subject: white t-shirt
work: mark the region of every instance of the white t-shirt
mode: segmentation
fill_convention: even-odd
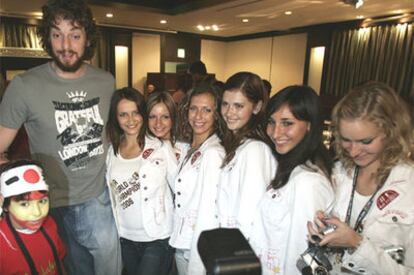
[[[350,225],[353,229],[354,228],[356,221],[361,211],[370,198],[371,196],[372,195],[365,196],[360,194],[356,191],[355,190],[354,197],[352,207],[352,212],[351,214]]]
[[[118,219],[118,226],[119,236],[126,239],[139,242],[152,241],[155,240],[146,234],[142,220],[141,211],[141,185],[139,179],[138,172],[143,163],[142,155],[132,159],[124,159],[119,152],[116,157],[111,147],[107,155],[110,159],[111,167],[110,181],[111,189],[115,191],[117,200],[119,207],[114,208]]]

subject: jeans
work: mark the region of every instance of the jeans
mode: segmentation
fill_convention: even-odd
[[[190,250],[186,249],[176,249],[175,258],[177,267],[178,275],[188,275],[188,268],[189,260]]]
[[[172,264],[173,250],[168,243],[168,239],[158,240],[147,242],[137,242],[122,238],[121,240],[122,259],[127,275],[167,275]]]
[[[120,275],[122,270],[120,247],[115,223],[112,212],[108,190],[106,189],[100,196],[91,199],[82,204],[63,207],[53,208],[49,211],[58,225],[59,233],[66,246],[67,254],[65,261],[65,267],[68,274],[77,275]]]

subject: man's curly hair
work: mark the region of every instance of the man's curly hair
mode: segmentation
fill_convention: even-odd
[[[84,56],[84,60],[89,60],[93,57],[95,48],[97,43],[98,31],[90,9],[84,0],[50,0],[42,7],[43,19],[39,27],[38,34],[41,40],[41,43],[45,51],[51,56],[53,56],[52,46],[50,40],[50,32],[52,27],[55,26],[59,19],[69,20],[73,23],[85,28],[88,43],[85,49]]]

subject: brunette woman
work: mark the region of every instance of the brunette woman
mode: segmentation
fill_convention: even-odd
[[[178,117],[176,105],[172,97],[169,93],[164,91],[160,92],[156,91],[149,95],[147,102],[148,124],[148,131],[149,135],[155,136],[163,141],[168,141],[173,148],[177,159],[178,160],[186,155],[184,150],[188,147],[183,143],[178,141]]]
[[[203,274],[204,268],[197,251],[197,241],[201,231],[218,227],[215,210],[215,203],[220,170],[224,155],[224,151],[220,139],[225,128],[224,123],[219,115],[220,97],[217,88],[208,84],[202,84],[192,90],[186,98],[182,107],[182,132],[184,141],[188,143],[188,152],[179,165],[179,171],[174,183],[175,203],[174,226],[170,242],[171,246],[176,247],[176,261],[179,275],[190,275]]]
[[[176,159],[171,148],[168,143],[164,143],[157,138],[146,135],[147,125],[147,117],[146,108],[143,96],[133,88],[123,88],[114,92],[111,100],[109,116],[107,126],[107,135],[111,145],[108,151],[107,162],[107,172],[106,177],[110,192],[114,215],[121,243],[123,264],[127,274],[157,275],[167,274],[171,263],[173,253],[168,243],[172,228],[173,202],[168,182],[173,179],[173,175],[176,170]]]
[[[285,274],[301,274],[296,265],[297,259],[307,248],[307,221],[313,219],[315,211],[320,210],[329,211],[333,205],[334,195],[330,180],[332,161],[322,142],[322,120],[320,103],[318,95],[308,86],[288,86],[277,93],[271,99],[267,107],[267,133],[273,142],[277,160],[279,165],[276,173],[259,205],[259,210],[255,218],[252,235],[250,241],[262,264],[262,274],[268,275]]]
[[[221,113],[229,130],[223,139],[226,155],[223,162],[219,185],[217,206],[219,214],[220,226],[230,228],[239,228],[246,238],[250,237],[254,217],[259,202],[275,174],[276,168],[276,162],[270,146],[271,142],[264,130],[264,111],[268,98],[260,77],[250,72],[239,72],[229,78],[225,84]]]

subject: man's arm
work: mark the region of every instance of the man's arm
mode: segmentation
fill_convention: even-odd
[[[10,145],[13,141],[17,134],[18,130],[19,129],[15,129],[4,127],[0,125],[0,164],[6,163],[8,161],[5,153]]]

